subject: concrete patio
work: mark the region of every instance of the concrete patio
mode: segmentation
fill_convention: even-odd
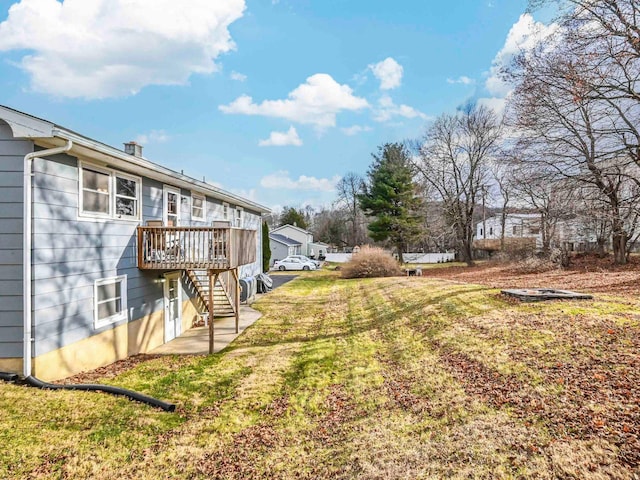
[[[235,333],[235,317],[226,317],[215,319],[214,324],[214,352],[218,352],[224,349],[234,340],[247,328],[257,321],[263,314],[246,305],[241,305],[240,310],[239,329],[239,333]],[[209,354],[209,328],[205,326],[189,329],[180,336],[169,342],[149,352],[151,354]]]

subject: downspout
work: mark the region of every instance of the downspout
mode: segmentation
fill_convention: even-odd
[[[68,140],[65,146],[53,148],[26,154],[24,159],[23,202],[23,306],[24,328],[23,353],[23,373],[26,378],[32,375],[32,355],[33,351],[32,344],[32,274],[32,193],[33,159],[67,152],[71,150],[73,144],[72,140]]]

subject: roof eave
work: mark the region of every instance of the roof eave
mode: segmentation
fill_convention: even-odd
[[[88,138],[56,125],[52,132],[52,137],[73,141],[75,146],[73,150],[81,154],[105,162],[110,162],[114,165],[145,176],[188,189],[192,189],[238,206],[262,213],[268,213],[272,211],[267,207],[246,199],[202,181],[161,166],[143,158],[130,155],[117,149]],[[51,143],[52,138],[35,138],[36,143]]]

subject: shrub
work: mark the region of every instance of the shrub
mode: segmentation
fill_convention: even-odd
[[[341,274],[342,278],[362,278],[383,277],[396,276],[401,275],[401,271],[397,262],[391,255],[380,248],[374,247],[364,246],[358,253],[353,255],[350,261],[343,265],[341,269]]]
[[[558,265],[548,258],[543,258],[535,256],[530,256],[513,264],[511,270],[516,273],[530,274],[533,273],[541,273],[556,269]]]

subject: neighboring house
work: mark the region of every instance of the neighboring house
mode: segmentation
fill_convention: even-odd
[[[299,254],[309,256],[312,247],[309,245],[313,243],[313,234],[310,232],[294,225],[283,225],[283,226],[275,228],[270,232],[281,235],[300,243],[300,249]]]
[[[239,278],[261,272],[261,215],[270,211],[263,206],[143,159],[140,145],[126,143],[126,153],[41,119],[0,106],[0,278],[0,371],[31,373],[44,379],[57,379],[88,369],[92,369],[153,348],[174,338],[186,329],[221,296],[238,319]],[[209,293],[207,281],[216,287]]]
[[[533,213],[509,213],[505,219],[505,240],[508,245],[519,245],[524,246],[528,245],[538,250],[542,248],[543,244],[540,215]],[[583,250],[588,246],[595,242],[594,235],[590,235],[580,223],[578,218],[562,219],[556,223],[551,242],[552,246],[563,246],[570,250]],[[474,247],[481,250],[499,250],[502,233],[502,220],[500,214],[479,222],[476,226],[476,236],[474,242]]]
[[[540,230],[540,216],[537,214],[507,214],[505,221],[505,238],[534,238],[537,248],[542,247],[542,238]],[[500,215],[489,217],[477,224],[476,229],[476,240],[497,240],[501,239],[502,233],[502,220]],[[492,242],[487,242],[487,244],[492,244]]]
[[[276,260],[281,260],[290,255],[296,255],[301,254],[301,243],[295,240],[289,238],[283,235],[271,232],[269,235],[271,254],[270,266],[272,266]]]
[[[311,242],[309,245],[309,256],[312,256],[317,259],[320,257],[326,257],[328,252],[331,247],[327,244],[322,242]]]

